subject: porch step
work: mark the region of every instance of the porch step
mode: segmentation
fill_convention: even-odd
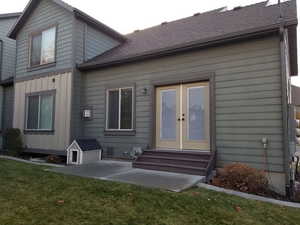
[[[209,169],[211,168],[210,163],[212,160],[212,154],[209,152],[182,151],[163,150],[147,150],[134,161],[132,165],[135,168],[148,169],[152,170],[165,171],[198,175],[207,175]]]
[[[134,162],[133,167],[136,168],[153,170],[164,171],[180,173],[205,176],[206,174],[206,168],[201,168],[189,166],[179,166],[172,164],[166,164],[147,162]]]
[[[187,158],[183,156],[182,158],[170,156],[149,155],[146,154],[141,157],[139,157],[138,162],[148,162],[166,164],[171,164],[187,166],[202,167],[206,168],[209,162],[209,160],[207,159]]]
[[[147,150],[143,152],[143,155],[147,155],[164,156],[171,156],[174,158],[179,158],[196,159],[194,158],[210,159],[211,155],[211,153],[209,152],[201,152],[189,151],[183,150],[185,151],[167,150]]]

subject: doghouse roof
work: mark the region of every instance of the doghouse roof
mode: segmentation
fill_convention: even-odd
[[[76,139],[75,141],[78,145],[82,151],[86,151],[97,150],[101,149],[101,145],[99,143],[96,139]]]

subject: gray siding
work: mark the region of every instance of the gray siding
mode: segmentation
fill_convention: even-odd
[[[92,27],[84,22],[80,20],[76,20],[76,33],[74,34],[76,38],[76,61],[77,63],[81,63],[84,61],[88,60],[105,52],[113,48],[118,45],[119,45],[119,42],[110,37],[98,30]]]
[[[4,80],[10,77],[14,76],[15,72],[16,49],[16,41],[7,37],[7,35],[10,30],[14,24],[17,18],[10,18],[8,19],[0,19],[0,38],[3,42],[3,51],[0,57],[1,58],[2,56],[2,63],[0,61],[0,68],[2,64],[1,72],[1,79]]]
[[[243,162],[259,168],[265,169],[264,151],[261,142],[262,137],[269,137],[268,162],[268,169],[272,171],[283,172],[283,140],[281,96],[280,61],[279,40],[276,36],[262,39],[228,45],[175,56],[168,57],[96,71],[86,72],[82,78],[82,105],[93,105],[94,120],[83,122],[83,136],[97,138],[105,148],[113,147],[115,156],[121,157],[125,151],[130,151],[133,146],[141,146],[145,148],[152,143],[152,126],[153,122],[152,111],[153,103],[152,99],[153,83],[157,81],[196,78],[200,73],[215,72],[216,141],[218,156],[217,166],[222,166],[231,162]],[[104,130],[105,120],[105,89],[111,85],[124,85],[132,82],[136,88],[136,136],[105,136]],[[145,87],[151,92],[145,96],[142,92]]]
[[[69,12],[51,1],[42,0],[35,10],[33,12],[23,27],[19,32],[17,36],[17,46],[18,52],[17,57],[16,76],[17,78],[34,75],[46,72],[50,72],[61,69],[65,69],[70,68],[74,65],[73,61],[72,42],[73,14]],[[33,32],[47,27],[57,24],[57,32],[56,55],[56,66],[45,69],[41,69],[34,71],[28,71],[29,57],[29,44],[30,40],[29,35]]]
[[[86,30],[85,47],[85,60],[88,60],[107,51],[108,50],[118,45],[120,43],[115,40],[90,26],[86,26]]]
[[[81,63],[91,58],[101,54],[106,51],[111,49],[120,43],[82,21],[77,19],[74,34],[76,46],[75,59],[76,63]],[[81,105],[81,97],[80,95],[82,86],[81,85],[81,72],[75,69],[73,75],[74,76],[73,83],[72,115],[71,134],[71,141],[78,137],[82,136],[81,117],[80,109]],[[82,106],[85,107],[84,103]]]

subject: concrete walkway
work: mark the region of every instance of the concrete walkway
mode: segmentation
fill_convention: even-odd
[[[46,169],[49,171],[71,175],[79,176],[112,181],[133,184],[147,187],[163,189],[172,191],[179,192],[191,187],[204,180],[205,177],[201,176],[198,176],[182,174],[148,170],[132,168],[131,162],[116,161],[108,160],[103,160],[96,163],[78,166],[69,166],[62,168],[56,168]]]

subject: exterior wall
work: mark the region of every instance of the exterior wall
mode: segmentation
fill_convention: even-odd
[[[7,35],[10,30],[14,24],[16,22],[17,18],[10,18],[8,19],[0,19],[0,38],[3,42],[3,51],[1,55],[0,54],[0,59],[2,59],[2,63],[0,60],[0,67],[1,73],[0,71],[1,76],[1,80],[4,80],[15,75],[15,70],[16,50],[16,41],[7,37]]]
[[[82,164],[86,164],[96,162],[100,160],[101,156],[101,152],[100,150],[97,150],[93,151],[84,151],[82,157]]]
[[[113,39],[99,31],[95,29],[90,26],[86,26],[85,51],[85,60],[88,60],[94,57],[103,53],[119,44],[119,42]]]
[[[75,43],[76,49],[75,56],[75,60],[77,64],[83,63],[83,62],[112,48],[120,43],[101,32],[95,29],[81,20],[77,19],[76,21],[74,37],[75,37]],[[71,141],[78,137],[82,137],[81,117],[81,113],[80,109],[81,103],[81,76],[81,72],[74,68],[73,90],[72,111],[71,138]]]
[[[8,128],[12,128],[13,124],[13,116],[14,98],[14,86],[3,87],[3,109],[2,114],[3,112],[2,119],[2,126],[3,130],[7,129]]]
[[[19,32],[16,39],[17,41],[17,54],[16,77],[17,79],[39,74],[47,72],[51,72],[64,69],[70,69],[73,65],[72,35],[73,27],[73,15],[69,12],[58,5],[51,1],[46,0],[42,0],[30,16],[27,21],[23,27]],[[50,67],[42,69],[29,69],[29,53],[30,35],[31,33],[48,27],[53,25],[57,25],[56,59],[56,64]]]
[[[152,133],[154,120],[153,115],[153,98],[154,88],[153,83],[165,80],[173,81],[179,79],[184,80],[197,77],[202,73],[215,72],[215,93],[216,145],[218,153],[217,163],[219,167],[232,162],[240,162],[247,163],[254,167],[276,172],[283,172],[283,137],[280,60],[279,37],[268,37],[206,49],[193,52],[110,68],[86,72],[82,78],[82,105],[89,105],[93,107],[93,120],[82,122],[83,137],[97,138],[104,148],[104,152],[113,151],[115,157],[124,157],[124,152],[131,151],[133,146],[139,146],[146,148],[153,144]],[[112,85],[121,86],[135,84],[136,106],[135,118],[136,134],[128,136],[124,134],[109,134],[105,132],[105,89]],[[267,137],[269,142],[267,153],[267,168],[265,164],[264,150],[261,141],[262,137]],[[148,88],[148,94],[143,94],[144,88]]]
[[[40,133],[28,134],[24,133],[23,140],[28,149],[33,149],[56,150],[65,150],[69,144],[70,126],[71,102],[70,103],[71,95],[72,73],[68,72],[69,73],[64,73],[21,82],[17,82],[15,85],[15,92],[14,119],[13,123],[14,127],[19,129],[24,130],[25,116],[25,98],[26,94],[43,91],[56,90],[55,102],[54,129],[54,134],[38,134]]]

